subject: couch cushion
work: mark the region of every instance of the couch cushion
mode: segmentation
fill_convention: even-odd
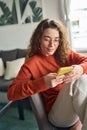
[[[4,65],[1,57],[0,60],[0,76],[3,76],[5,71]]]
[[[4,78],[8,80],[12,79],[16,77],[21,67],[24,63],[25,62],[25,58],[21,58],[11,61],[7,61],[6,64],[6,68],[4,76]]]
[[[26,57],[26,50],[24,49],[18,49],[17,55],[17,59],[18,58]]]
[[[16,59],[17,55],[17,49],[13,49],[15,50],[10,50],[2,51],[4,50],[0,51],[0,56],[2,59],[4,63],[5,68],[6,66],[6,61],[11,61]]]
[[[4,77],[0,77],[0,91],[5,92],[7,92],[9,86],[12,82],[14,80],[5,80]]]

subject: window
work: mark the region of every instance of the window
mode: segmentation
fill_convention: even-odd
[[[72,47],[76,50],[83,50],[83,51],[87,50],[87,2],[86,2],[87,0],[71,0],[70,11],[69,17],[71,22],[71,29],[72,43]]]

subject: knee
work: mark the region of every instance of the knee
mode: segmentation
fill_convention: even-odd
[[[73,106],[76,112],[79,116],[81,120],[83,120],[83,116],[85,111],[85,109],[87,102],[87,75],[84,75],[80,77],[73,85],[73,94],[72,98],[73,102]]]
[[[74,97],[76,95],[80,96],[78,95],[85,95],[86,97],[87,93],[87,75],[85,74],[83,75],[79,78],[79,79],[74,82],[73,87],[73,93]]]
[[[86,77],[84,76],[83,76],[75,82],[73,86],[73,95],[72,100],[73,98],[73,104],[76,106],[81,107],[84,103],[84,106],[87,102],[87,75]]]

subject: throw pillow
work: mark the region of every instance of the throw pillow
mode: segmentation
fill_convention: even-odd
[[[16,77],[22,65],[24,64],[25,58],[21,58],[11,61],[7,61],[6,64],[6,69],[4,77],[4,79],[8,80],[12,79]]]
[[[0,60],[0,76],[3,76],[5,71],[4,65],[1,57]]]
[[[13,50],[2,50],[0,53],[0,57],[2,57],[5,68],[6,66],[6,61],[11,61],[16,59],[17,57],[17,50],[19,49],[15,49]]]

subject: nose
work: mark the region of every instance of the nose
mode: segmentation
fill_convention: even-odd
[[[54,45],[54,40],[51,39],[49,42],[49,45],[52,46]]]

